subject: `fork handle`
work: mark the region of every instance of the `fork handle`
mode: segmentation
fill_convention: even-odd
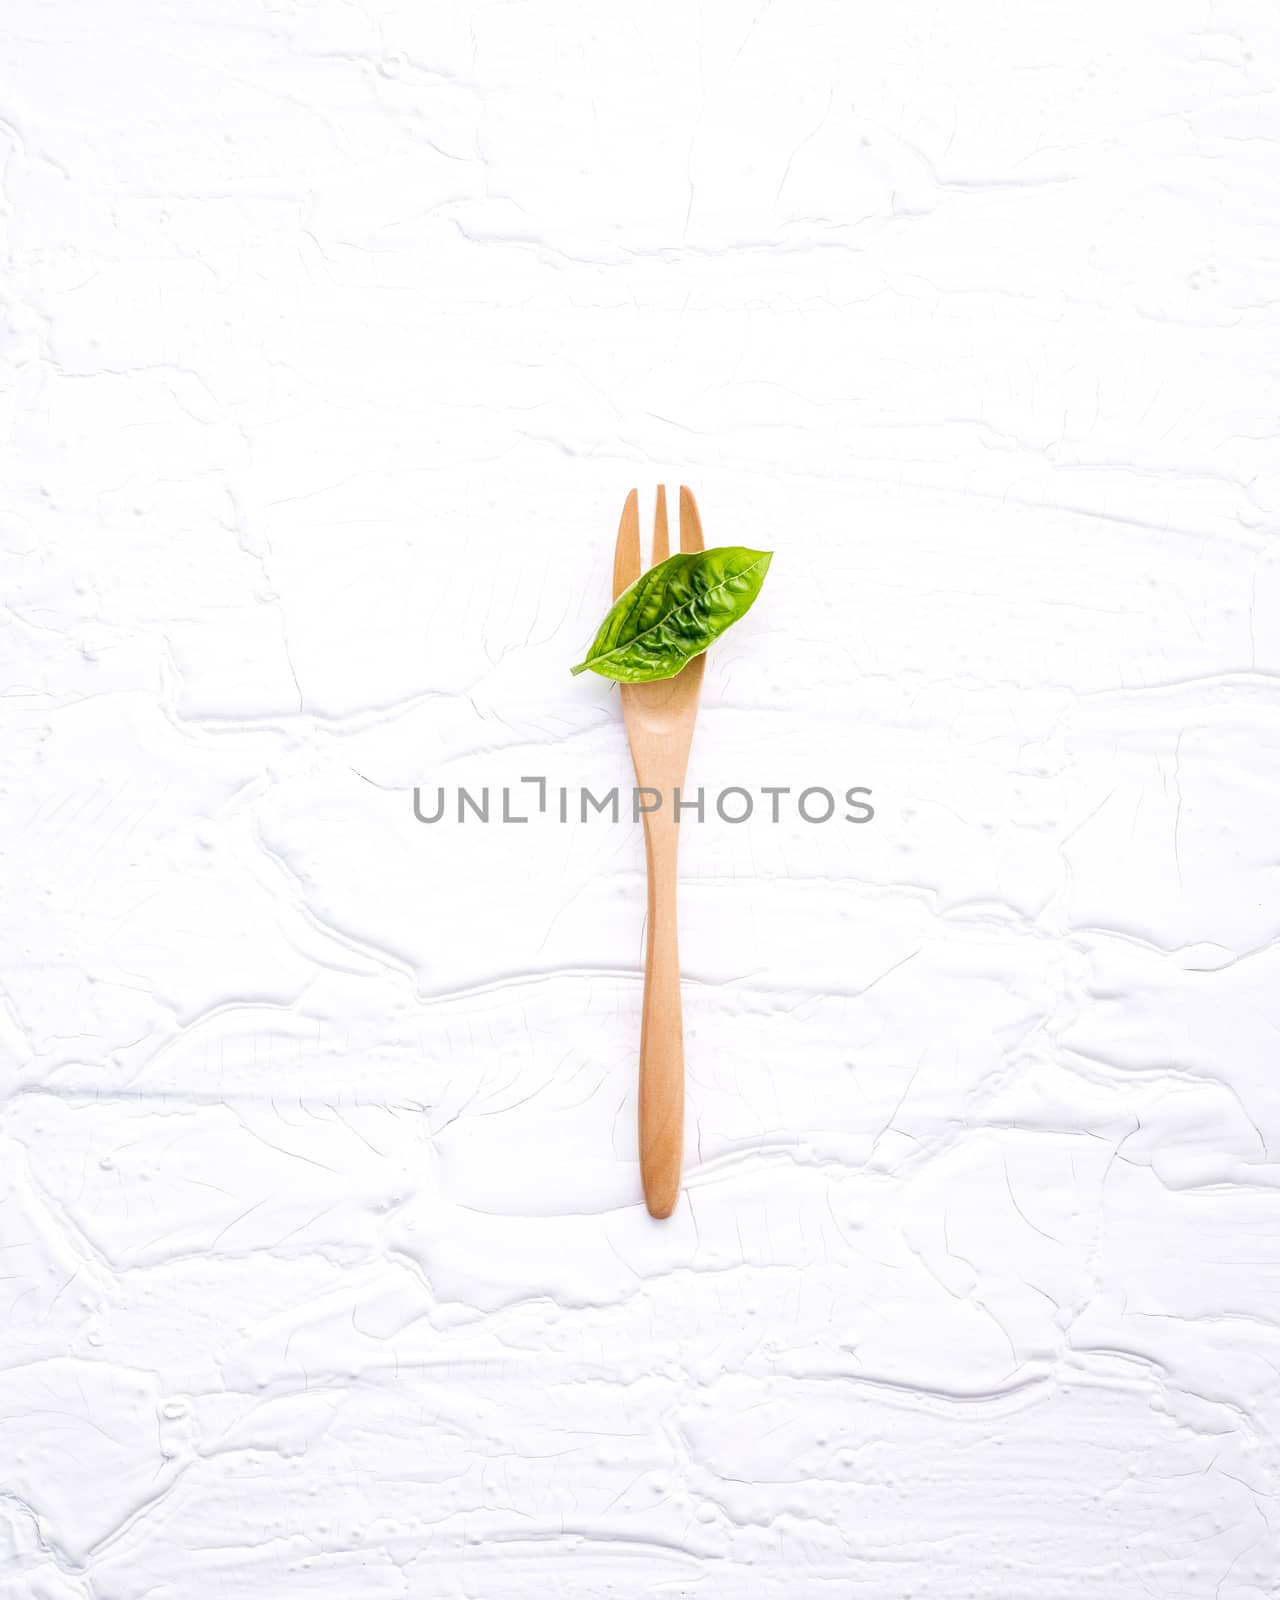
[[[644,816],[648,878],[648,907],[645,978],[640,1049],[639,1096],[639,1144],[642,1181],[647,1209],[654,1218],[668,1218],[675,1207],[680,1187],[683,1143],[684,1079],[682,1016],[677,930],[677,878],[678,826],[659,810]]]

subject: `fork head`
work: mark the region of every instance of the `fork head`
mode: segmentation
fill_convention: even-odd
[[[626,498],[617,537],[613,577],[613,599],[617,599],[628,586],[639,578],[643,570],[637,490],[633,489]],[[704,550],[701,523],[693,493],[683,485],[679,492],[680,551],[688,553]],[[652,564],[656,565],[669,556],[669,531],[665,485],[658,485],[655,509]]]
[[[620,684],[621,698],[637,772],[653,773],[659,754],[655,739],[662,747],[660,764],[669,784],[682,782],[706,661],[705,652],[694,657],[672,678],[645,683]],[[642,574],[638,495],[634,488],[626,498],[617,537],[613,578],[614,600]],[[705,548],[697,504],[691,491],[682,485],[679,492],[680,551],[695,554]],[[653,539],[653,565],[668,558],[669,534],[665,486],[657,487]],[[642,775],[640,781],[647,784],[651,779]]]

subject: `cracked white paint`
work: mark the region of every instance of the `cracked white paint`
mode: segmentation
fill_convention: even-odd
[[[1275,800],[1280,782],[1280,492],[1276,424],[1280,12],[1262,0],[863,6],[843,0],[679,6],[11,0],[4,15],[5,423],[0,631],[0,1591],[7,1600],[543,1600],[1147,1600],[1262,1600],[1280,1585],[1280,957]],[[663,479],[696,487],[709,537],[778,551],[761,604],[710,656],[691,782],[873,787],[874,824],[689,826],[682,903],[690,1107],[686,1194],[666,1226],[640,1207],[634,1126],[644,861],[633,826],[421,826],[412,786],[629,781],[615,692],[567,673],[603,612],[622,495]]]

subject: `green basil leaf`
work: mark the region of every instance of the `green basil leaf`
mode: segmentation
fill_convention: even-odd
[[[737,547],[719,547],[696,553],[678,553],[648,570],[622,593],[608,614],[583,661],[570,670],[576,675],[588,669],[616,681],[634,683],[671,678],[747,612],[757,597],[773,554]]]

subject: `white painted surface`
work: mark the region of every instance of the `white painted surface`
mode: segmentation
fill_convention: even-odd
[[[1280,1388],[1280,958],[1275,807],[1280,760],[1276,257],[1280,18],[1266,2],[653,5],[9,1],[4,30],[5,392],[0,1090],[0,1588],[7,1600],[527,1600],[1255,1599],[1277,1593]],[[710,658],[693,780],[873,787],[875,823],[689,828],[683,910],[691,1119],[686,1197],[668,1226],[640,1209],[633,1126],[644,866],[631,826],[423,827],[412,819],[412,785],[627,782],[626,747],[609,687],[567,675],[602,612],[621,497],[663,479],[696,486],[710,539],[777,549],[762,603]]]

